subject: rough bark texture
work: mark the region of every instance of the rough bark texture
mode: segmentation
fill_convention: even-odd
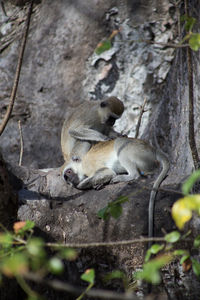
[[[122,99],[127,110],[116,125],[116,130],[134,136],[140,108],[146,96],[148,110],[143,116],[139,135],[155,144],[154,132],[160,148],[168,154],[171,165],[169,175],[165,181],[170,187],[177,188],[193,169],[193,163],[188,141],[188,87],[185,49],[172,49],[150,44],[133,42],[133,40],[146,39],[156,42],[170,42],[176,38],[177,26],[177,9],[168,1],[148,1],[62,0],[55,1],[44,0],[39,4],[35,5],[16,102],[12,116],[1,139],[2,152],[5,158],[11,165],[13,186],[19,191],[20,206],[18,213],[19,219],[32,219],[48,240],[67,242],[114,241],[134,238],[147,234],[147,209],[150,190],[143,188],[149,186],[152,180],[142,179],[137,183],[110,185],[99,191],[92,190],[83,192],[65,185],[60,176],[58,169],[53,169],[46,173],[36,168],[58,168],[63,162],[60,147],[60,132],[64,117],[71,114],[72,109],[76,109],[77,104],[87,99],[95,101],[106,96],[114,95]],[[16,7],[5,1],[5,8],[9,19],[0,11],[1,54],[0,67],[0,105],[2,118],[8,104],[19,47],[20,38],[26,14],[25,6]],[[98,277],[114,268],[120,267],[129,273],[142,264],[144,249],[141,245],[118,248],[82,251],[79,259],[72,267],[68,267],[68,276],[73,273],[72,282],[80,281],[79,276],[87,267],[94,266],[98,269]],[[200,294],[198,282],[191,273],[184,273],[175,263],[163,273],[163,285],[169,299],[198,299]],[[161,227],[168,231],[174,228],[170,215],[170,207],[179,195],[164,191],[159,193],[156,201],[155,224],[155,235],[161,235]],[[96,213],[110,201],[114,200],[120,195],[128,196],[130,201],[123,206],[123,215],[117,220],[103,221],[98,218]],[[195,120],[195,133],[198,151],[200,143],[199,92],[200,65],[199,60],[200,52],[193,53],[194,74]],[[121,29],[113,41],[113,48],[98,57],[94,52],[96,45],[104,38],[108,38],[114,29]],[[18,168],[13,166],[17,164],[20,147],[17,122],[21,119],[24,142],[23,164],[27,167]],[[190,0],[188,8],[199,23],[200,5],[197,0]],[[199,224],[196,220],[192,227],[197,229]],[[4,192],[8,187],[3,183]],[[52,295],[47,299],[57,299]],[[6,212],[3,216],[7,222]]]

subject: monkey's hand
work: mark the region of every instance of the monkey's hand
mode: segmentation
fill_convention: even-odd
[[[106,141],[111,139],[99,132],[89,128],[84,127],[82,128],[78,128],[69,130],[69,134],[76,139],[82,140],[95,141]]]
[[[93,187],[92,178],[93,177],[89,177],[85,179],[80,182],[77,186],[78,189],[88,189]]]

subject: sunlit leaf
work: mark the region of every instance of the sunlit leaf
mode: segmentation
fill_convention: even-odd
[[[175,202],[172,208],[172,216],[178,228],[181,229],[184,227],[185,223],[189,221],[191,219],[192,215],[192,213],[190,209],[188,208],[186,203],[184,202],[186,201],[178,200],[179,201]]]
[[[195,248],[199,248],[200,246],[200,235],[199,235],[195,238],[194,242],[194,246]]]
[[[172,216],[178,228],[181,229],[184,227],[185,223],[189,221],[191,219],[192,215],[192,211],[197,211],[195,212],[200,213],[200,195],[196,194],[198,195],[190,195],[183,198],[175,202],[172,208]]]
[[[61,249],[60,254],[60,256],[64,259],[66,259],[72,261],[76,259],[78,255],[77,251],[75,249],[71,248],[66,248],[68,249]]]
[[[54,274],[59,274],[63,272],[64,268],[64,266],[61,260],[57,257],[54,257],[50,259],[48,263],[48,267],[50,272]]]
[[[200,277],[200,264],[196,259],[192,259],[192,266],[193,272],[194,272],[196,276]]]
[[[26,221],[22,221],[14,223],[13,228],[15,233],[17,234],[21,234],[21,235],[25,233],[27,231],[29,231],[34,228],[35,224],[33,221],[28,220]]]
[[[134,276],[136,279],[140,279],[144,280],[153,284],[158,284],[161,282],[160,269],[171,261],[173,257],[172,255],[168,255],[166,254],[151,260],[144,264],[143,269],[144,270],[135,273]]]
[[[184,264],[182,263],[185,262],[189,257],[190,259],[190,255],[188,254],[184,255],[183,255],[180,261],[180,264]]]
[[[200,46],[200,34],[198,33],[193,33],[190,38],[189,40],[189,44],[192,50],[197,51],[199,50]]]
[[[186,250],[178,249],[179,250],[176,250],[172,253],[176,256],[189,255],[187,251]]]
[[[81,275],[81,279],[90,283],[93,284],[95,279],[95,273],[94,269],[88,269]]]
[[[178,231],[174,231],[170,233],[165,235],[165,240],[169,243],[174,243],[178,241],[179,240],[181,235],[180,234]]]
[[[3,273],[5,275],[9,277],[20,275],[22,275],[28,271],[28,261],[26,255],[23,253],[18,253],[4,259],[4,260],[1,266],[1,270]]]
[[[4,248],[10,248],[12,246],[13,240],[13,236],[9,233],[0,233],[0,245]]]
[[[29,254],[33,256],[39,257],[43,257],[45,255],[44,246],[44,241],[40,238],[33,238],[27,243],[27,247],[26,245]]]
[[[182,186],[182,191],[184,195],[188,195],[190,192],[193,186],[198,179],[200,179],[200,170],[196,170],[198,171],[193,172],[189,177],[184,183]]]
[[[114,270],[116,271],[113,271],[109,273],[104,276],[105,280],[108,281],[114,279],[124,279],[125,275],[126,277],[125,273],[119,270]]]
[[[164,246],[163,244],[159,245],[161,244],[153,244],[147,251],[145,258],[145,262],[147,262],[150,258],[152,254],[154,255],[160,252],[164,247]]]
[[[107,40],[104,40],[98,44],[95,50],[95,53],[98,55],[102,54],[104,52],[109,50],[112,46],[110,39],[105,39]]]

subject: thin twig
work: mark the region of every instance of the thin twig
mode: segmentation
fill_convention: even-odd
[[[24,274],[24,279],[30,280],[39,284],[46,285],[56,290],[61,291],[67,292],[74,295],[78,296],[85,291],[82,287],[78,287],[68,283],[57,280],[52,280],[44,279],[40,276],[36,274],[32,273],[28,273]],[[98,299],[123,300],[138,300],[138,296],[137,298],[133,293],[117,293],[113,291],[96,289],[92,289],[90,290],[85,292],[86,296],[94,299]]]
[[[138,243],[146,243],[150,241],[159,242],[165,242],[165,239],[163,238],[155,237],[153,238],[140,238],[131,240],[127,240],[112,242],[102,242],[84,243],[70,243],[62,244],[50,243],[46,243],[45,246],[50,247],[59,248],[57,247],[72,248],[80,248],[99,247],[112,247],[125,246]]]
[[[23,165],[22,164],[23,152],[24,147],[23,146],[23,138],[22,133],[21,122],[22,121],[18,120],[18,124],[20,136],[20,153],[19,162],[19,166]]]
[[[29,9],[28,11],[27,18],[25,26],[25,31],[23,35],[22,41],[17,64],[15,76],[12,90],[10,98],[10,102],[8,106],[7,111],[0,126],[0,135],[2,134],[8,122],[13,109],[14,103],[16,96],[19,80],[21,69],[23,58],[24,53],[27,39],[29,28],[32,11],[33,4],[34,0],[32,0],[30,3]]]
[[[141,124],[142,117],[145,111],[144,109],[147,101],[146,96],[143,103],[143,104],[140,108],[140,113],[137,124],[136,129],[135,138],[138,138],[140,126]]]
[[[5,17],[8,17],[6,12],[4,3],[5,2],[1,1],[0,2],[3,13]]]

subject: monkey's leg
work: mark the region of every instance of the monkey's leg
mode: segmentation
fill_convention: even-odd
[[[93,188],[98,189],[99,189],[105,184],[110,182],[111,180],[116,174],[112,169],[106,168],[102,168],[97,171],[93,177]]]
[[[90,177],[87,178],[80,182],[77,188],[80,189],[96,188],[100,188],[98,187],[101,186],[109,182],[111,182],[110,181],[116,173],[110,169],[108,168],[102,168],[97,171],[94,176]]]
[[[69,130],[69,134],[76,139],[82,140],[97,141],[104,141],[111,140],[108,137],[99,132],[92,129],[86,128],[82,127],[84,128],[73,129]]]
[[[126,175],[118,175],[114,177],[111,181],[111,183],[125,182],[130,181],[139,177],[140,177],[140,174],[135,163],[130,160],[126,158],[126,160],[121,160],[121,162],[119,158],[120,163],[126,170],[128,174]]]

